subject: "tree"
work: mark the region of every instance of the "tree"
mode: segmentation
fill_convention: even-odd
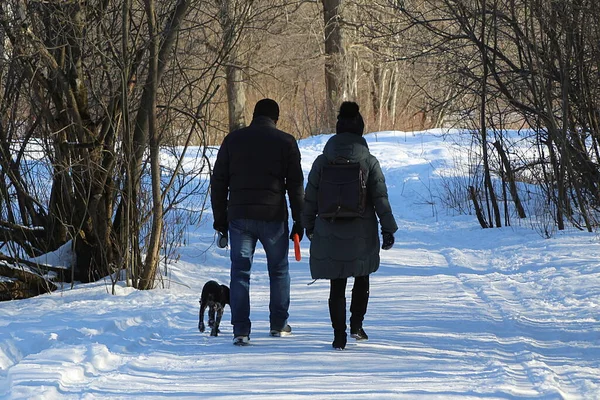
[[[326,112],[329,130],[333,130],[335,126],[337,108],[343,99],[347,98],[346,87],[347,83],[345,79],[346,70],[344,65],[345,55],[345,44],[343,39],[342,22],[342,0],[322,0],[324,21],[325,65],[326,105]]]
[[[227,56],[225,60],[225,73],[227,93],[227,98],[229,122],[229,132],[245,126],[245,109],[246,101],[244,77],[244,68],[241,57],[241,38],[243,30],[244,21],[251,9],[251,4],[248,2],[233,0],[218,0],[219,13],[219,17],[222,33],[223,42],[225,45]]]
[[[26,3],[15,0],[0,3],[0,26],[7,43],[0,84],[5,89],[1,107],[5,112],[0,115],[0,162],[2,166],[0,232],[5,243],[13,243],[17,259],[52,251],[71,240],[76,259],[71,278],[85,282],[107,276],[119,277],[117,272],[126,269],[132,285],[141,289],[154,288],[166,213],[181,200],[171,178],[164,182],[165,170],[159,159],[159,151],[167,143],[190,145],[193,136],[205,141],[206,119],[216,85],[217,73],[226,52],[209,53],[204,46],[193,46],[194,39],[218,49],[220,40],[207,29],[215,18],[208,17],[203,3],[189,0],[176,1],[144,0],[143,4],[131,1],[77,1],[59,2],[31,1]],[[33,145],[41,148],[48,163],[32,164],[28,153]],[[171,172],[175,177],[183,168],[180,162]],[[151,195],[149,203],[144,198],[148,181]]]
[[[451,60],[453,67],[449,71],[460,85],[461,98],[472,104],[479,103],[479,124],[482,132],[502,131],[499,122],[516,121],[515,114],[536,133],[538,157],[519,166],[520,170],[527,171],[527,179],[542,185],[546,192],[547,202],[552,208],[557,229],[565,229],[565,220],[588,231],[592,230],[598,209],[600,196],[598,181],[598,132],[597,117],[599,84],[589,77],[598,72],[598,62],[594,57],[599,51],[598,31],[588,28],[587,22],[600,17],[600,9],[595,2],[583,0],[554,1],[550,0],[498,0],[456,1],[442,0],[425,2],[426,11],[403,5],[396,8],[410,24],[410,29],[417,29],[422,37],[428,38],[430,47],[444,50],[446,60]],[[480,142],[483,155],[500,137],[488,137],[482,134]],[[493,173],[494,165],[507,164],[501,159],[484,167],[484,175]],[[487,191],[492,197],[490,180],[486,179]],[[464,101],[456,104],[464,110],[469,108]],[[515,162],[526,160],[526,156],[518,156]],[[495,219],[498,224],[498,214],[495,210]],[[501,148],[509,147],[505,142]]]

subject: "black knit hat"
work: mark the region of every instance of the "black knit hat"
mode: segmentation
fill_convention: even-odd
[[[253,114],[254,118],[258,116],[266,116],[270,118],[274,121],[277,121],[279,117],[279,107],[276,101],[268,98],[260,100],[256,103]]]
[[[359,105],[354,102],[343,102],[340,107],[339,112],[337,119],[336,129],[336,133],[342,133],[346,132],[351,133],[362,135],[364,130],[364,122],[362,117],[359,111]]]
[[[343,102],[340,107],[339,112],[338,119],[351,119],[355,118],[360,114],[359,111],[359,107],[357,103],[353,102]]]

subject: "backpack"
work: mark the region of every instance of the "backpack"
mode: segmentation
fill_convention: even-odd
[[[329,219],[333,221],[337,218],[348,218],[346,219],[361,217],[364,213],[366,205],[367,193],[366,178],[365,173],[358,162],[355,163],[343,158],[338,158],[322,167],[317,200],[318,217]]]

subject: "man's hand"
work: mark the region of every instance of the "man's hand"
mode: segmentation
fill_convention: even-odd
[[[221,248],[226,248],[228,244],[228,234],[226,229],[224,232],[218,231],[217,244],[218,247]]]
[[[293,240],[293,236],[298,233],[299,239],[301,241],[304,235],[304,230],[302,226],[299,222],[294,221],[290,234],[290,240]]]

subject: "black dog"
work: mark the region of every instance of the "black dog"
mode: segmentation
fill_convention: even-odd
[[[225,305],[230,303],[230,293],[229,288],[225,285],[221,285],[213,280],[206,282],[202,290],[200,301],[199,320],[198,328],[200,332],[205,332],[204,315],[207,306],[209,319],[208,322],[208,326],[212,328],[210,336],[217,336],[220,331],[219,328]]]

